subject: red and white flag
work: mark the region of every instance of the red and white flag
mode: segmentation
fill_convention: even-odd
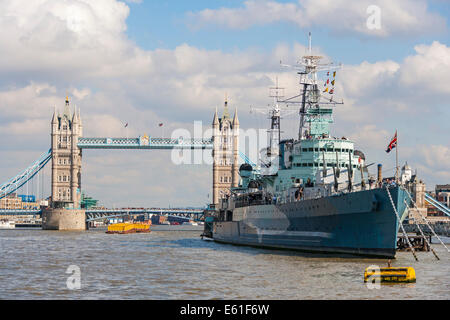
[[[386,152],[388,153],[397,146],[397,130],[394,137],[395,138],[393,138],[387,148]]]

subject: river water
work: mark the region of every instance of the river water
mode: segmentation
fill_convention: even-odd
[[[387,259],[344,258],[294,252],[261,249],[221,244],[200,239],[200,231],[153,231],[147,234],[109,235],[102,230],[91,230],[84,232],[60,232],[37,230],[16,229],[12,230],[0,230],[0,299],[206,299],[417,299],[450,299],[450,255],[442,245],[433,245],[441,258],[438,262],[431,252],[418,252],[419,262],[414,261],[412,254],[407,252],[397,252],[397,259],[392,261],[393,266],[413,266],[416,271],[417,283],[411,284],[381,285],[379,289],[369,289],[363,282],[364,269],[370,265],[386,266]],[[67,279],[79,273],[65,273],[71,265],[79,269],[80,289],[68,289]]]

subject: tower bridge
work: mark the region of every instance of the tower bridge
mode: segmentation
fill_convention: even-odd
[[[145,135],[134,138],[83,137],[83,127],[80,109],[71,111],[68,96],[65,101],[64,111],[62,115],[55,109],[51,122],[51,148],[36,161],[21,173],[0,186],[0,199],[4,198],[18,190],[28,183],[51,161],[51,183],[50,208],[43,210],[43,229],[70,230],[85,229],[85,220],[93,219],[97,216],[104,216],[108,214],[122,214],[118,212],[99,212],[87,211],[81,208],[81,197],[82,157],[83,149],[87,149],[160,150],[182,149],[193,150],[212,150],[213,163],[212,204],[218,204],[220,200],[228,195],[230,187],[237,187],[239,183],[239,154],[247,161],[249,159],[239,152],[239,122],[236,109],[233,119],[230,117],[227,100],[224,105],[223,116],[219,118],[217,108],[214,115],[212,126],[213,132],[211,139],[156,138]]]

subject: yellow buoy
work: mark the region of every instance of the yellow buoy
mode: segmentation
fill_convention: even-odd
[[[379,268],[369,267],[365,269],[364,278],[364,282],[374,282],[379,280],[382,283],[416,283],[416,277],[414,268],[410,267],[393,267]]]

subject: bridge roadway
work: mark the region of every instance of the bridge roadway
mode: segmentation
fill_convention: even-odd
[[[92,209],[86,210],[86,220],[87,222],[123,216],[141,214],[151,214],[166,215],[191,219],[198,220],[203,217],[205,208],[194,208],[190,209],[184,208],[122,208],[120,209]],[[10,210],[0,209],[0,216],[16,216],[39,215],[43,212],[41,209],[29,210]]]
[[[79,138],[77,146],[81,149],[204,149],[213,149],[213,141],[210,139],[186,139],[180,138],[176,139],[166,138],[152,138],[145,136],[141,137],[135,138]]]

